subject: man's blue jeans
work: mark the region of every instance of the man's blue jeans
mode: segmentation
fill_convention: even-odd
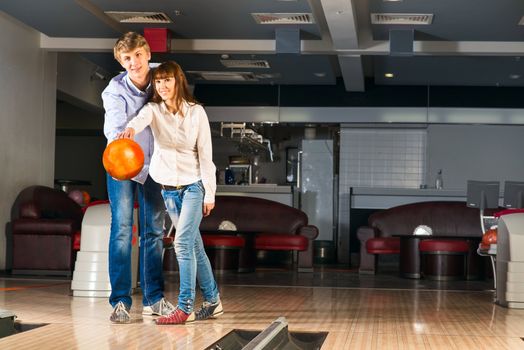
[[[213,275],[212,269],[208,258],[205,252],[199,228],[203,215],[203,204],[204,190],[202,182],[198,181],[179,190],[162,190],[162,195],[164,199],[167,210],[176,229],[175,240],[175,251],[179,267],[180,281],[180,291],[178,301],[178,307],[187,313],[192,313],[194,305],[196,284],[197,279],[205,301],[215,303],[219,297],[217,285]]]
[[[110,304],[114,307],[121,300],[126,306],[131,307],[132,303],[131,293],[132,289],[131,246],[134,202],[136,190],[139,207],[139,218],[140,248],[139,252],[140,284],[143,295],[143,304],[147,306],[158,302],[163,296],[164,285],[162,264],[163,232],[165,209],[162,198],[160,186],[149,177],[143,185],[131,180],[117,181],[107,174],[107,187],[112,215],[109,248],[109,274],[112,291],[109,300]]]

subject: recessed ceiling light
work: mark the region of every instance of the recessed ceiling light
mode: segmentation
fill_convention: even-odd
[[[383,2],[401,2],[404,0],[383,0]]]
[[[326,75],[326,73],[324,72],[317,72],[313,74],[317,77],[325,77]]]
[[[230,56],[227,54],[223,54],[219,57],[221,57],[221,59],[229,59]]]
[[[394,74],[392,73],[386,73],[383,75],[387,78],[393,78],[394,76]]]
[[[509,77],[511,79],[518,79],[522,76],[519,74],[510,74]]]

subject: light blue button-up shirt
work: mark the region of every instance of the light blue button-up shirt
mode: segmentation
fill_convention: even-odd
[[[147,103],[152,92],[152,86],[150,83],[144,91],[139,90],[131,81],[127,73],[125,72],[113,78],[109,83],[102,93],[102,98],[105,111],[104,133],[109,143],[115,139],[118,134],[124,130],[128,122],[136,116],[141,108]],[[150,160],[153,153],[153,138],[151,129],[148,127],[141,132],[135,135],[134,140],[141,146],[144,153],[144,166],[140,173],[131,180],[144,184],[148,175]]]

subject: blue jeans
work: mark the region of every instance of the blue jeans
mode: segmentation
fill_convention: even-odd
[[[131,248],[134,200],[136,190],[139,207],[139,222],[140,244],[139,256],[140,278],[140,284],[143,294],[143,304],[147,306],[158,302],[163,296],[164,285],[162,264],[163,232],[165,209],[160,191],[160,186],[149,177],[143,185],[131,180],[117,181],[107,174],[107,187],[112,215],[109,248],[109,274],[112,291],[109,300],[110,304],[114,307],[120,301],[130,308],[132,304],[131,292],[132,286]]]
[[[193,311],[195,296],[196,283],[197,279],[205,301],[214,302],[218,301],[219,296],[218,289],[209,260],[205,252],[199,228],[203,215],[203,204],[204,190],[202,182],[198,181],[179,190],[162,190],[162,193],[168,213],[176,229],[175,240],[175,251],[179,267],[180,281],[180,291],[178,301],[178,307],[188,314]]]

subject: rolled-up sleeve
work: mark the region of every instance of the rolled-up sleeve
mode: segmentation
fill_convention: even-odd
[[[125,99],[121,96],[112,92],[104,91],[102,94],[102,98],[105,111],[104,130],[104,134],[109,142],[113,141],[119,133],[123,131],[127,123],[126,103]]]
[[[141,109],[136,117],[135,117],[130,121],[128,122],[126,127],[131,128],[133,128],[137,134],[143,130],[148,126],[150,125],[153,119],[153,111],[150,104],[147,104]]]
[[[207,115],[203,107],[199,106],[197,108],[199,115],[199,127],[197,141],[198,156],[202,181],[204,186],[205,192],[204,203],[215,203],[216,181],[216,168],[212,160],[212,141],[210,127]]]

